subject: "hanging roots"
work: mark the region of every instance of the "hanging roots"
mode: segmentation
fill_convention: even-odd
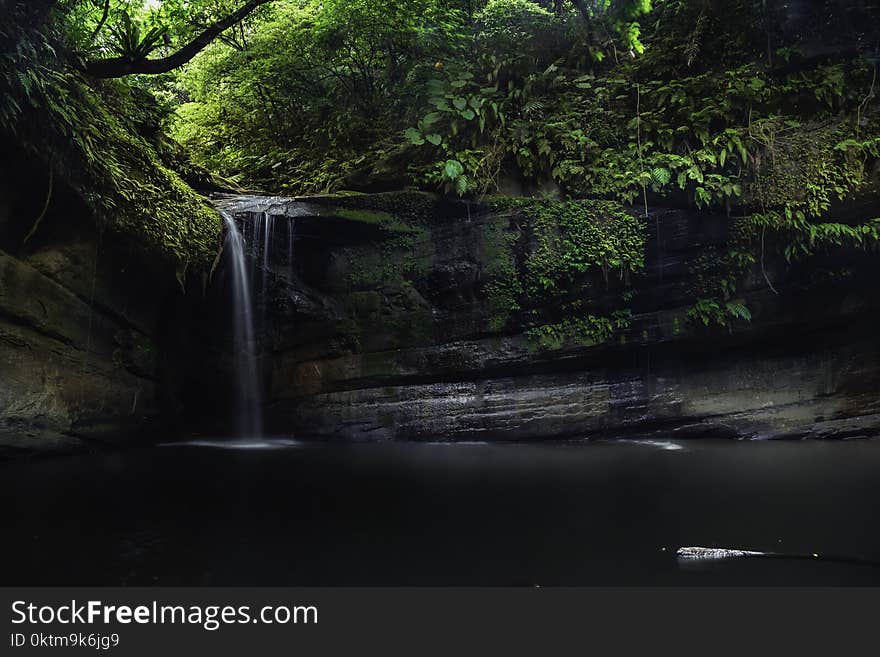
[[[53,169],[50,166],[49,171],[48,187],[47,194],[42,210],[34,222],[31,228],[24,238],[22,244],[22,246],[26,245],[29,240],[37,231],[41,222],[46,214],[50,203],[53,191],[54,175]]]

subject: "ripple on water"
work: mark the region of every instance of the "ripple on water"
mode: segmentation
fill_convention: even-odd
[[[686,450],[683,444],[671,441],[647,439],[623,439],[615,442],[627,444],[646,446],[666,451],[675,451]]]

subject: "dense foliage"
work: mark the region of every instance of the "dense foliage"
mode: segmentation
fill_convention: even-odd
[[[789,260],[843,245],[874,248],[880,235],[880,224],[873,216],[846,223],[828,217],[834,203],[877,191],[876,163],[880,150],[875,58],[853,46],[870,40],[864,26],[876,25],[876,11],[830,2],[798,25],[786,4],[748,0],[722,3],[705,0],[584,4],[546,3],[518,0],[459,3],[425,0],[378,2],[279,2],[266,9],[259,24],[237,44],[215,44],[178,77],[176,90],[189,100],[178,108],[173,130],[204,165],[244,184],[298,193],[350,188],[414,187],[467,196],[508,191],[618,200],[646,214],[652,205],[685,203],[731,216],[733,238],[727,251],[707,254],[707,266],[694,274],[692,319],[699,324],[726,324],[751,317],[736,291],[738,278],[764,261],[767,249],[778,249]]]
[[[56,178],[71,188],[93,213],[100,229],[111,229],[141,245],[150,255],[175,265],[181,278],[190,265],[207,272],[218,246],[219,219],[209,204],[180,177],[194,172],[175,144],[162,134],[157,104],[147,90],[117,81],[100,84],[89,83],[77,69],[76,54],[63,50],[67,33],[59,33],[57,24],[40,24],[38,7],[17,7],[5,15],[8,21],[0,30],[2,53],[0,76],[6,91],[0,98],[0,133],[46,167],[50,181]]]
[[[167,164],[157,157],[129,165],[125,160],[145,152],[141,114],[170,132],[198,163],[229,184],[291,193],[412,188],[480,198],[499,193],[556,197],[562,204],[523,207],[541,231],[528,280],[513,291],[500,275],[493,293],[496,305],[520,308],[528,294],[547,293],[575,267],[616,267],[635,272],[641,265],[644,234],[628,228],[657,205],[686,205],[730,216],[731,239],[726,250],[706,254],[705,266],[694,272],[690,318],[697,324],[728,324],[751,316],[736,291],[739,279],[757,266],[773,289],[763,264],[771,251],[790,261],[840,247],[877,248],[880,220],[868,215],[842,220],[833,211],[839,202],[877,193],[880,138],[877,96],[877,8],[868,2],[783,3],[764,0],[551,0],[55,0],[38,0],[46,20],[8,59],[7,83],[20,91],[0,105],[0,121],[13,130],[23,101],[43,104],[89,163],[89,185],[100,190],[99,179],[123,180],[133,168],[152,172],[112,196],[149,207],[151,176],[166,176]],[[148,73],[153,61],[171,61],[184,52],[183,65],[158,75],[135,75],[116,82],[87,82],[80,72],[106,71],[101,62],[119,62]],[[22,61],[46,61],[49,54],[21,51],[21,46],[64,51],[58,62],[27,69]],[[602,327],[566,326],[565,331],[609,333]],[[168,240],[150,211],[155,240]],[[557,243],[576,245],[575,253],[560,252]],[[114,140],[96,153],[100,136]]]
[[[536,119],[547,76],[565,60],[577,67],[590,67],[609,53],[642,51],[636,22],[623,20],[646,12],[648,2],[591,3],[589,11],[597,23],[591,25],[566,4],[554,13],[529,0],[492,0],[487,3],[462,3],[434,0],[355,2],[278,1],[263,9],[261,23],[234,43],[217,43],[201,55],[179,78],[178,91],[191,101],[178,108],[175,135],[196,153],[203,163],[244,183],[295,192],[322,191],[362,184],[364,180],[392,185],[407,183],[466,194],[491,190],[507,155],[522,162],[522,120]],[[525,174],[539,174],[527,164]]]

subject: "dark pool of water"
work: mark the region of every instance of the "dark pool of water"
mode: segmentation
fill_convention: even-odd
[[[560,444],[547,445],[419,444],[324,445],[280,442],[182,445],[0,464],[0,583],[7,585],[65,584],[320,585],[716,585],[721,584],[880,585],[880,568],[822,561],[748,560],[685,567],[674,558],[676,547],[690,545],[841,555],[880,560],[880,441],[739,443],[696,440],[687,442]]]

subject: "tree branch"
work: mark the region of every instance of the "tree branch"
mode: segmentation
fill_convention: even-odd
[[[91,34],[88,42],[93,42],[103,27],[107,19],[109,14],[110,4],[110,0],[104,0],[102,16]]]
[[[187,44],[171,55],[157,59],[120,57],[97,60],[87,63],[86,73],[97,78],[116,78],[131,74],[158,74],[168,72],[185,64],[223,32],[243,19],[261,5],[272,0],[250,0],[237,11],[207,28]]]

